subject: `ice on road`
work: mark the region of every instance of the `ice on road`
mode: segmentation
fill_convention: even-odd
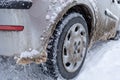
[[[100,42],[96,43],[88,53],[87,56],[86,60],[81,72],[76,79],[77,80],[120,80],[120,40],[116,40],[118,41],[112,41]],[[52,79],[42,73],[40,69],[40,66],[38,65],[33,64],[25,66],[20,66],[16,64],[13,58],[2,57],[1,55],[0,60],[0,80],[52,80]]]

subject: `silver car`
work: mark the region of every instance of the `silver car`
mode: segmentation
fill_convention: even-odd
[[[43,70],[45,74],[49,74],[53,79],[57,79],[58,77],[62,79],[73,79],[77,76],[81,69],[84,62],[87,51],[91,48],[94,43],[99,40],[107,40],[112,38],[114,39],[117,34],[120,20],[120,13],[119,15],[120,9],[120,1],[118,0],[0,0],[0,55],[5,56],[15,56],[15,58],[19,64],[27,64],[34,63],[41,64]]]

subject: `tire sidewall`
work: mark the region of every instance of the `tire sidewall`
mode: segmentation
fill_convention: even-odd
[[[62,77],[67,79],[71,79],[75,77],[79,74],[79,72],[81,69],[85,59],[87,51],[87,47],[86,45],[86,49],[84,57],[82,62],[80,66],[77,71],[71,73],[67,71],[66,70],[63,63],[63,58],[62,60],[63,52],[62,54],[63,50],[63,46],[65,38],[67,34],[67,33],[73,24],[74,26],[75,23],[79,23],[82,24],[86,31],[87,35],[87,46],[88,44],[88,31],[86,22],[82,16],[80,15],[76,16],[72,15],[71,19],[69,19],[67,23],[63,26],[63,27],[62,29],[61,25],[57,27],[59,27],[63,30],[61,30],[57,45],[57,47],[56,45],[57,49],[56,54],[57,54],[56,58],[58,70]],[[64,20],[68,18],[64,18],[63,22],[66,21]]]

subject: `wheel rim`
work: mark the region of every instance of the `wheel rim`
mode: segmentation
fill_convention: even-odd
[[[86,48],[87,38],[87,34],[85,29],[82,24],[78,23],[77,23],[72,26],[71,27],[67,33],[67,34],[64,41],[63,48],[63,54],[62,59],[63,57],[63,62],[65,69],[69,72],[74,72],[78,70],[81,65],[85,55]]]

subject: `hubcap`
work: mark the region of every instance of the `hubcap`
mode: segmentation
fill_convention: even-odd
[[[67,34],[64,41],[63,48],[63,57],[62,55],[63,59],[63,63],[65,68],[68,72],[75,72],[80,67],[82,62],[85,55],[86,48],[87,38],[87,34],[85,29],[82,24],[78,23],[77,23],[72,26],[71,27],[67,33]]]

